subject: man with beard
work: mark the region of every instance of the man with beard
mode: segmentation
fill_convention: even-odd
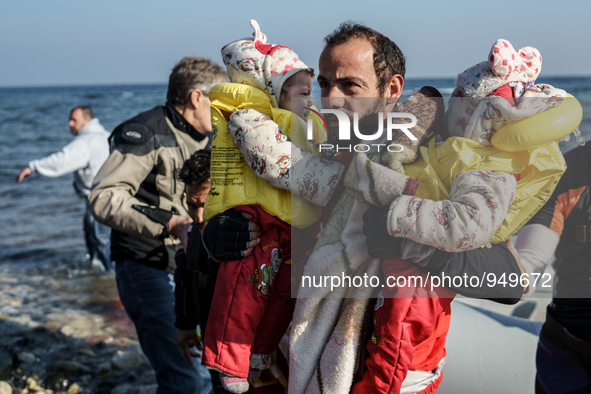
[[[335,109],[350,115],[357,112],[361,118],[368,114],[370,123],[377,109],[385,114],[393,110],[402,92],[405,72],[404,58],[396,44],[378,32],[361,25],[346,22],[325,38],[326,46],[320,57],[318,79],[322,92],[324,108]],[[365,359],[366,353],[361,351],[358,357],[365,360],[355,374],[353,392],[388,392],[392,389],[410,393],[433,393],[441,380],[441,361],[445,354],[444,346],[449,322],[449,309],[441,311],[441,321],[427,338],[420,339],[410,338],[414,348],[421,350],[403,364],[406,370],[398,370],[395,376],[390,373],[393,366],[373,360],[369,370],[363,367],[371,358]],[[423,270],[435,275],[444,271],[448,276],[488,272],[521,273],[515,258],[505,243],[486,249],[479,249],[456,254],[436,251]],[[368,211],[366,221],[369,225],[364,229],[371,257],[379,258],[400,256],[400,240],[388,235],[383,211]],[[297,360],[298,354],[290,354],[290,392],[299,393],[323,384],[322,379],[317,371],[319,358],[323,351],[301,340],[303,347],[314,356],[302,363]],[[509,302],[517,302],[523,290],[517,287],[488,289],[458,288],[451,289],[463,294],[483,298],[509,298]],[[210,251],[217,258],[230,252],[224,247],[222,238],[215,239],[207,229],[220,228],[215,218],[206,227],[204,237]],[[419,182],[401,175],[395,187],[400,194],[413,194]],[[327,116],[330,130],[338,126],[338,121]],[[374,378],[379,375],[387,376],[388,381],[379,382]],[[411,363],[425,368],[408,371]],[[307,299],[298,299],[296,314],[299,306],[305,304]],[[241,219],[236,215],[226,211],[225,216],[233,216],[235,221]],[[364,332],[370,332],[373,328],[365,323]],[[242,248],[248,253],[249,249],[245,241]],[[334,205],[329,203],[326,210],[330,212]],[[347,161],[347,157],[338,159]],[[323,219],[330,216],[323,214]]]

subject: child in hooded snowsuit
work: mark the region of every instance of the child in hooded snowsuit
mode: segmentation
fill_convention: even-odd
[[[221,263],[204,340],[203,364],[219,371],[222,383],[228,391],[240,393],[248,390],[249,369],[260,370],[268,367],[271,353],[276,347],[291,322],[294,301],[290,295],[292,225],[303,228],[315,222],[319,215],[319,208],[329,201],[343,172],[344,165],[324,160],[298,147],[291,141],[302,136],[305,129],[306,107],[311,107],[312,72],[289,47],[268,44],[255,21],[250,22],[255,30],[254,39],[238,40],[227,45],[221,50],[231,83],[215,86],[209,94],[212,101],[212,123],[214,127],[211,188],[205,210],[205,221],[229,208],[250,213],[261,228],[261,241],[251,255],[239,261],[229,261]]]
[[[390,204],[387,219],[388,232],[393,236],[404,238],[401,257],[424,265],[437,248],[453,252],[474,249],[488,244],[501,227],[513,226],[509,235],[518,230],[518,223],[508,223],[506,217],[516,195],[520,175],[507,172],[490,171],[496,164],[494,160],[476,168],[460,172],[452,179],[448,200],[436,201],[415,196],[400,196]],[[410,285],[405,289],[385,287],[374,307],[373,319],[374,329],[366,348],[370,355],[366,362],[367,369],[362,381],[354,386],[353,393],[382,393],[399,392],[403,381],[405,392],[432,393],[439,385],[445,352],[444,345],[449,323],[449,304],[453,298],[453,293],[440,292],[438,300],[424,298],[428,293],[419,288],[412,290]],[[528,47],[515,52],[508,41],[498,40],[490,51],[489,60],[478,64],[459,74],[447,114],[447,132],[450,137],[465,137],[491,148],[491,138],[499,128],[509,123],[530,117],[552,107],[566,97],[565,92],[547,85],[532,85],[541,70],[541,56],[536,49]],[[422,275],[419,271],[401,259],[384,260],[382,267],[385,277]],[[460,149],[453,152],[456,156],[442,157],[450,166],[470,154]],[[553,178],[556,182],[565,168],[560,153],[556,147],[556,170]],[[549,196],[552,190],[544,190],[539,196],[537,210]],[[548,182],[543,189],[555,187],[555,182]],[[430,145],[429,149],[437,150],[439,146]],[[410,303],[407,298],[393,297],[415,297]]]
[[[462,137],[471,139],[486,147],[492,147],[491,138],[497,130],[507,124],[533,116],[554,106],[556,101],[563,101],[567,92],[547,85],[533,85],[541,69],[541,56],[535,48],[527,47],[516,52],[506,40],[497,40],[490,51],[489,60],[478,64],[458,75],[447,114],[447,131],[450,137]],[[487,171],[496,165],[492,161],[488,167],[461,172],[452,179],[449,201],[431,201],[414,197],[402,196],[391,204],[388,219],[388,229],[391,235],[409,239],[447,251],[456,252],[473,249],[486,245],[501,226],[514,199],[519,175],[505,172]],[[508,59],[515,59],[513,65],[502,66]],[[466,156],[467,152],[459,152],[454,159]],[[432,252],[434,248],[423,248]]]

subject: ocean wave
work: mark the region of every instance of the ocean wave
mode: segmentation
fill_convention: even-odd
[[[451,95],[453,92],[455,88],[437,88],[437,90],[443,95],[447,95],[445,94]],[[419,90],[421,88],[418,88],[414,89],[403,89],[402,95],[403,97],[412,95],[413,94]]]

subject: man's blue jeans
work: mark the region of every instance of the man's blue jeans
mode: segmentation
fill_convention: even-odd
[[[114,265],[110,258],[110,241],[111,229],[108,227],[97,222],[90,212],[88,205],[88,201],[86,201],[86,212],[85,212],[83,225],[86,244],[90,258],[90,261],[97,260],[101,261],[106,272],[113,272],[114,268]]]
[[[149,267],[130,260],[116,261],[115,270],[118,290],[121,301],[127,313],[135,326],[139,341],[144,353],[149,360],[155,372],[158,385],[157,393],[200,394],[210,393],[211,387],[211,380],[207,369],[201,365],[199,360],[193,363],[198,367],[192,367],[184,357],[176,341],[178,330],[174,327],[175,317],[173,306],[174,302],[174,282],[171,274],[165,271]]]

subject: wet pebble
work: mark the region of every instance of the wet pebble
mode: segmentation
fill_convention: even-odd
[[[100,364],[99,364],[97,368],[98,374],[100,375],[104,375],[109,372],[110,372],[111,368],[111,363],[109,362],[104,362]]]
[[[130,344],[124,348],[124,350],[117,351],[117,352],[111,361],[112,365],[122,370],[126,370],[134,368],[142,363],[147,362],[147,358],[145,356],[142,352],[138,344]]]
[[[77,394],[80,390],[81,389],[79,385],[75,383],[68,388],[67,394]]]
[[[93,358],[96,356],[94,352],[90,349],[80,349],[79,351],[78,349],[78,354],[89,358]]]
[[[63,389],[68,386],[69,382],[62,371],[58,370],[48,374],[45,380],[45,386],[51,390],[58,391]]]
[[[36,357],[34,353],[24,351],[17,354],[17,359],[22,363],[31,363],[35,361],[36,361]]]
[[[35,379],[34,379],[30,377],[26,380],[27,389],[28,387],[31,391],[32,390],[38,389],[38,385]]]
[[[6,382],[4,381],[0,381],[0,394],[12,394],[13,392],[12,386]]]
[[[116,387],[109,393],[112,394],[138,394],[138,388],[132,386],[128,384],[124,384]]]
[[[75,361],[61,361],[63,362],[58,362],[52,365],[56,368],[61,369],[62,369],[67,372],[87,372],[89,371],[87,367],[80,363]]]
[[[10,355],[5,351],[1,349],[0,350],[0,379],[10,379],[13,364],[12,363],[12,359]]]
[[[18,309],[14,308],[15,307],[8,305],[6,305],[0,308],[0,313],[8,315],[15,315],[19,313]]]
[[[142,386],[138,388],[138,393],[143,394],[155,394],[157,393],[158,385],[156,384],[152,384],[154,385]]]

